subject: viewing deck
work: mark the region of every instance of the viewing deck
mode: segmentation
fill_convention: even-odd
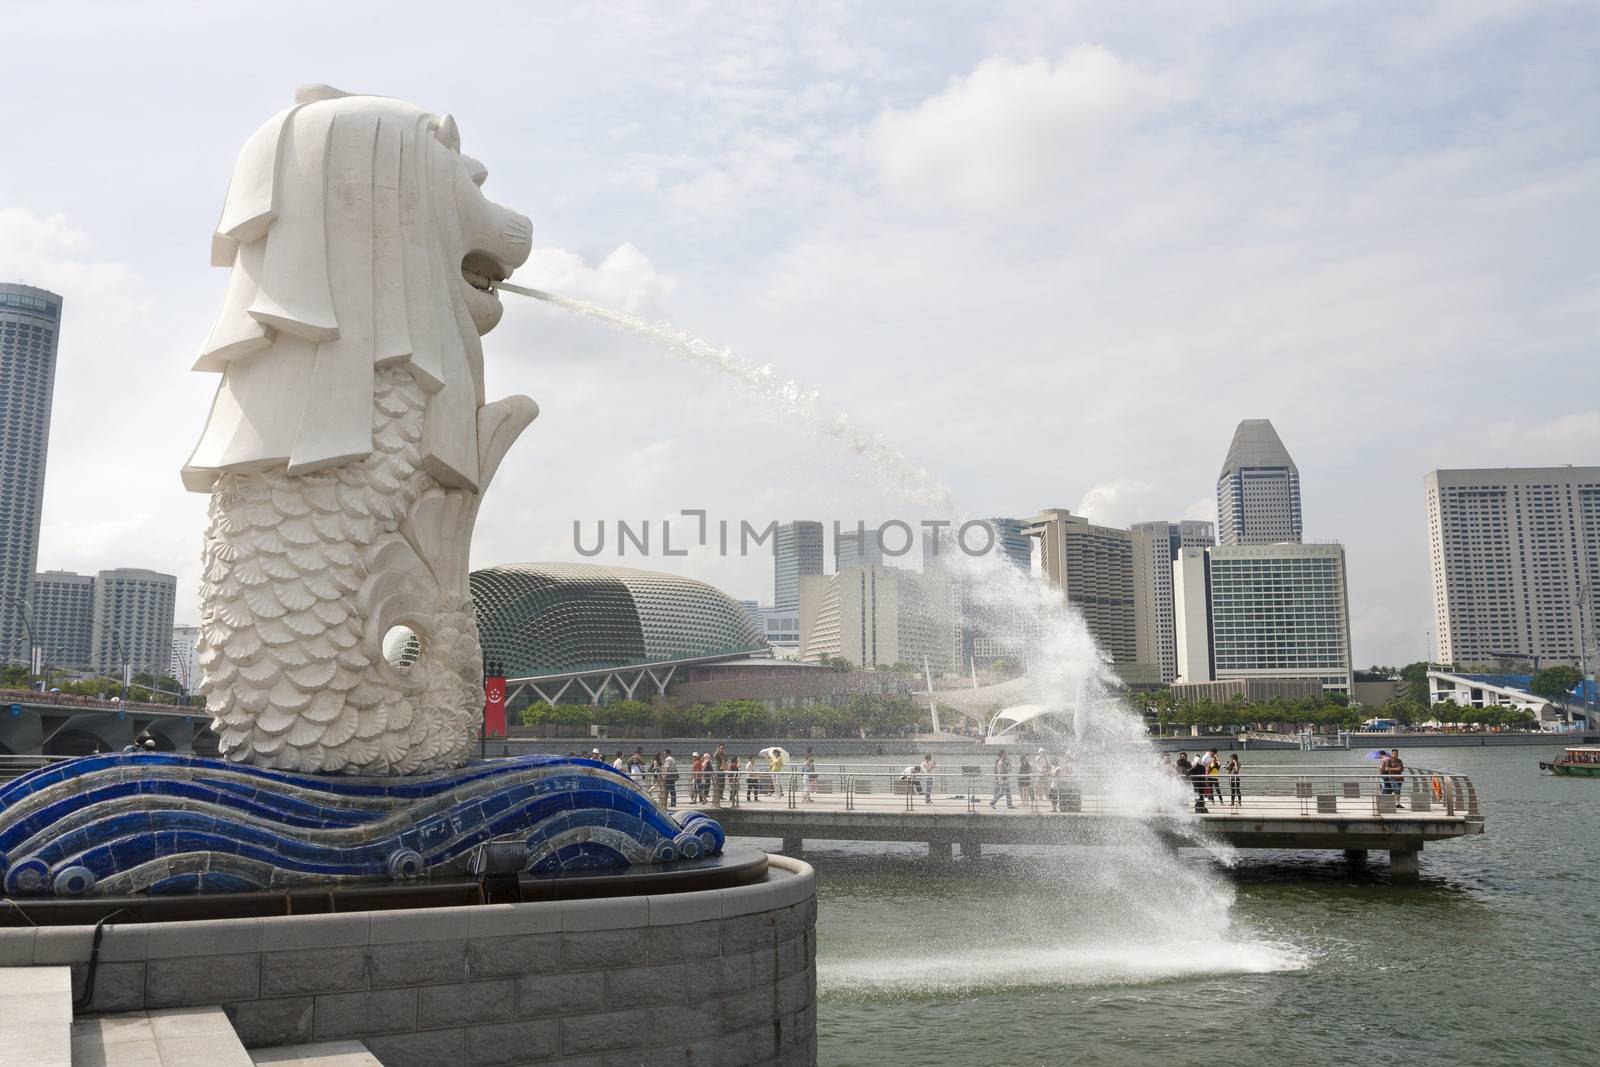
[[[856,768],[820,771],[811,790],[803,773],[786,770],[778,776],[781,792],[773,793],[772,774],[757,775],[762,799],[747,800],[748,778],[739,782],[739,802],[689,804],[691,774],[680,771],[679,806],[706,811],[719,821],[730,836],[781,838],[785,855],[800,853],[806,840],[927,842],[934,858],[979,856],[983,845],[1102,845],[1119,843],[1135,823],[1151,828],[1176,848],[1197,845],[1197,831],[1242,849],[1341,850],[1353,864],[1364,863],[1368,850],[1388,850],[1392,875],[1403,880],[1417,877],[1419,855],[1425,844],[1483,833],[1484,819],[1473,784],[1463,775],[1417,767],[1386,783],[1370,765],[1330,768],[1279,768],[1238,775],[1238,802],[1231,801],[1233,780],[1226,774],[1205,779],[1204,811],[1193,811],[1194,786],[1183,780],[1184,804],[1159,813],[1136,813],[1132,804],[1118,802],[1110,779],[1078,775],[1062,779],[1054,799],[1042,790],[1021,791],[1014,774],[1010,780],[1013,808],[1002,799],[992,806],[996,778],[991,774],[935,772],[930,797],[921,794],[922,776],[907,782],[899,770]]]

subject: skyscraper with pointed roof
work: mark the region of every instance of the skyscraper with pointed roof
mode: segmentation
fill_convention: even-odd
[[[1238,424],[1217,483],[1218,543],[1222,545],[1297,543],[1302,541],[1302,514],[1298,470],[1269,419],[1245,419]]]

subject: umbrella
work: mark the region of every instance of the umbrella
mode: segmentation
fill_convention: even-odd
[[[1380,749],[1367,752],[1364,757],[1365,759],[1374,760],[1385,758],[1388,753],[1384,750]]]
[[[790,761],[790,755],[788,751],[780,746],[772,746],[772,747],[761,749],[758,754],[761,756],[770,758],[775,753],[779,755],[786,764]]]

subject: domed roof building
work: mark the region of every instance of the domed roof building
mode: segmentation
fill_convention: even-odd
[[[676,575],[629,568],[580,563],[528,563],[502,565],[471,572],[470,583],[484,659],[510,678],[544,678],[767,653],[770,649],[758,626],[741,605],[711,585]]]

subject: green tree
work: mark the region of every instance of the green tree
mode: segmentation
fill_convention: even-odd
[[[1431,702],[1430,688],[1427,676],[1430,664],[1425,662],[1415,662],[1400,668],[1397,672],[1401,683],[1398,689],[1398,697],[1422,709],[1428,708]]]
[[[1532,676],[1529,687],[1530,692],[1562,707],[1564,711],[1568,710],[1568,702],[1573,690],[1584,678],[1576,668],[1564,665],[1557,665],[1540,670]]]

